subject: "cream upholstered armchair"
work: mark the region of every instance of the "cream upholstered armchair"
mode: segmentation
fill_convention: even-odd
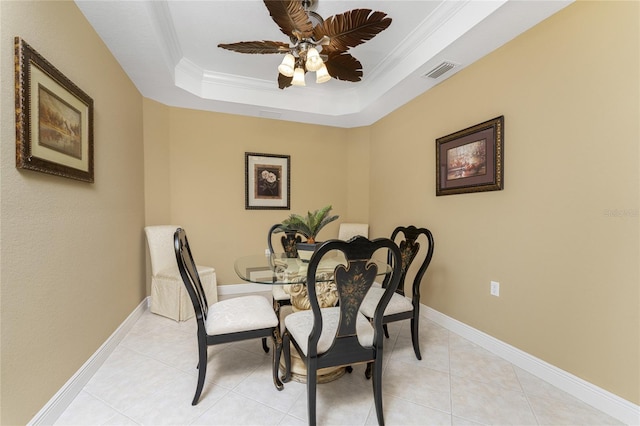
[[[174,233],[181,226],[175,225],[161,225],[159,226],[146,226],[145,230],[150,254],[152,274],[151,293],[151,312],[179,321],[184,321],[194,316],[194,309],[186,290],[178,268],[174,247]],[[217,303],[217,282],[214,268],[205,266],[198,266],[197,269],[209,303]]]
[[[340,223],[339,230],[338,239],[345,241],[347,241],[355,236],[363,236],[368,239],[369,231],[369,225],[364,223]]]

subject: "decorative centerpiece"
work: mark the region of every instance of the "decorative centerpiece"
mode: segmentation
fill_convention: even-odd
[[[295,231],[307,238],[306,243],[297,243],[298,256],[305,262],[309,261],[318,244],[316,240],[318,232],[329,223],[338,219],[339,215],[329,215],[333,206],[330,205],[312,212],[308,212],[306,216],[302,216],[297,214],[292,214],[279,225],[274,232],[288,232]]]

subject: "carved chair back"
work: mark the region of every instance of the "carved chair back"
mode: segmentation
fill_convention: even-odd
[[[174,242],[175,254],[181,276],[194,308],[196,320],[198,324],[198,329],[203,331],[208,312],[208,303],[189,245],[186,233],[183,228],[179,228],[175,231],[174,238]]]
[[[384,311],[399,283],[401,274],[400,251],[396,244],[388,238],[380,238],[372,241],[362,236],[357,236],[347,242],[340,240],[331,240],[326,242],[315,252],[310,261],[307,274],[307,287],[309,300],[314,318],[314,326],[308,341],[308,358],[317,358],[317,346],[322,330],[322,321],[321,308],[318,299],[316,282],[317,270],[320,260],[329,252],[335,250],[344,253],[347,264],[337,266],[334,272],[334,280],[338,295],[338,306],[340,310],[340,318],[335,339],[331,348],[319,357],[319,368],[326,365],[342,365],[376,359],[375,351],[381,353],[383,338],[382,320]],[[362,301],[373,284],[378,273],[376,264],[371,261],[376,251],[388,249],[393,267],[391,273],[387,274],[387,290],[379,303],[373,320],[374,332],[374,348],[363,348],[359,343],[356,331],[356,321]]]
[[[434,239],[431,231],[425,228],[418,228],[412,225],[407,227],[399,226],[392,232],[391,239],[398,244],[400,250],[401,266],[401,272],[400,281],[396,291],[401,295],[405,296],[405,279],[410,268],[421,249],[420,237],[423,236],[426,243],[425,252],[424,256],[413,280],[411,291],[412,299],[419,300],[420,292],[420,284],[425,273],[432,259],[434,250]],[[383,282],[383,287],[387,286],[388,276]],[[388,262],[392,262],[391,253],[388,254]]]
[[[302,236],[294,231],[289,232],[284,232],[280,239],[285,255],[290,258],[294,258],[298,257],[298,253],[297,249],[296,244],[302,242]],[[275,253],[272,242],[273,235],[280,224],[275,224],[269,229],[268,234],[267,241],[269,250],[271,254]]]

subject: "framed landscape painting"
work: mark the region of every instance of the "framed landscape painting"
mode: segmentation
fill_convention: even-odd
[[[16,149],[16,168],[27,169],[88,182],[94,182],[93,133],[93,100],[23,40],[16,36],[14,40],[15,54],[15,81]]]
[[[245,153],[245,209],[290,209],[290,157],[285,155],[280,155],[256,153]]]
[[[436,196],[465,193],[502,190],[504,183],[503,143],[504,135],[504,115],[437,139],[436,140]]]

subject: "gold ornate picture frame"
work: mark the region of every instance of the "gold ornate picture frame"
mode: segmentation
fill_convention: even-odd
[[[16,127],[16,168],[32,170],[87,182],[94,182],[93,109],[93,100],[23,40],[19,37],[14,38],[15,56],[15,105]]]
[[[436,139],[436,196],[477,192],[502,190],[504,186],[504,164],[503,160],[504,140],[504,115]]]

